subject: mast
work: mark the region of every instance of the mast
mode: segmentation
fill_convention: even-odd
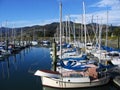
[[[70,25],[70,16],[68,16],[68,21],[69,25],[68,23],[69,31],[69,44],[71,40],[70,37],[70,28],[71,30]]]
[[[33,37],[32,39],[34,42],[35,38],[35,27],[33,30]]]
[[[45,32],[45,28],[43,29],[44,33],[44,39],[45,41],[45,36],[46,36]]]
[[[61,35],[62,29],[61,31],[62,27],[62,2],[60,0],[60,58],[62,58],[62,45],[61,47],[62,43],[62,39]]]
[[[64,27],[64,23],[62,23],[62,34],[61,32],[62,36],[62,42],[66,41],[65,40],[65,36],[64,31],[65,33]]]
[[[13,42],[15,46],[16,34],[15,27],[14,29],[13,27]],[[14,27],[14,25],[12,26]]]
[[[85,54],[86,52],[86,23],[85,10],[85,5],[83,0],[83,20],[84,28],[85,40]]]
[[[53,71],[56,71],[56,58],[57,60],[56,53],[56,43],[54,38],[53,41],[53,45],[52,43],[53,49]]]
[[[65,25],[66,29],[66,43],[68,43],[68,31],[67,33],[68,27],[68,16],[66,16],[66,27]]]
[[[0,42],[2,42],[2,23],[1,25],[0,36]]]
[[[82,18],[81,29],[81,42],[83,42],[83,15],[82,13]]]
[[[8,52],[8,42],[9,44],[8,36],[8,32],[7,23],[7,19],[6,21],[6,33],[5,31],[6,35],[6,49]]]
[[[101,37],[102,25],[102,18],[101,20],[101,24],[99,26],[99,52],[100,56],[99,58],[99,62],[100,64],[101,56]]]
[[[58,42],[59,38],[59,24],[57,27],[57,36],[56,37],[58,38],[56,38]]]
[[[98,17],[97,15],[97,19],[96,30],[96,46],[98,43],[98,30],[99,26],[98,21]]]
[[[75,22],[73,22],[73,26],[74,34],[74,42],[75,44],[76,38],[75,27]]]
[[[78,28],[79,32],[79,37],[77,38],[81,41],[80,35],[81,37],[80,33],[81,35],[81,31],[80,24]]]
[[[21,27],[21,36],[20,40],[21,38],[20,42],[21,40],[21,45],[24,46],[23,35],[23,31]]]
[[[106,39],[105,46],[109,45],[108,44],[107,42],[108,38],[108,9],[107,11],[107,20],[106,31]]]

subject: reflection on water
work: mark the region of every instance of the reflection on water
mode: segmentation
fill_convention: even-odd
[[[0,60],[0,90],[60,90],[60,89],[49,88],[47,87],[42,87],[41,81],[40,77],[34,76],[34,72],[39,69],[47,69],[47,70],[51,68],[51,60],[49,50],[48,48],[32,47],[31,47],[20,51],[18,54],[14,54],[10,56],[5,58],[2,60]],[[117,90],[112,84],[108,84],[108,85],[100,87],[81,89],[68,89],[71,90],[102,90],[103,88],[107,90]],[[66,90],[67,89],[63,89],[61,90]]]
[[[49,52],[48,48],[32,47],[28,48],[27,48],[19,52],[18,54],[14,54],[1,60],[0,61],[0,90],[42,90],[41,82],[39,77],[34,76],[34,72],[38,69],[50,69],[51,65],[50,66],[51,59],[49,55]]]
[[[2,78],[1,76],[0,78],[6,79],[4,78],[9,78],[10,76],[9,72],[10,74],[9,67],[10,69],[10,64],[9,57],[6,57],[3,63],[3,61],[1,62],[0,63],[1,68],[0,69],[0,73],[2,74]]]

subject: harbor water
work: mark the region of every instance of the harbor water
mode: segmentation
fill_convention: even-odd
[[[40,77],[34,76],[34,72],[39,69],[44,69],[48,70],[51,69],[51,63],[52,59],[50,57],[50,53],[49,48],[39,47],[30,47],[20,51],[19,53],[8,56],[7,55],[4,59],[0,59],[0,90],[59,90],[61,89],[56,89],[42,86]],[[109,84],[103,86],[90,88],[86,88],[72,89],[67,89],[68,90],[103,90],[101,89],[108,90],[118,90],[118,86],[117,88],[111,81]],[[66,90],[66,89],[62,89],[62,90]]]

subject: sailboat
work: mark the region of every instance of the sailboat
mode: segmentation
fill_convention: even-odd
[[[56,88],[78,88],[89,87],[93,87],[107,84],[109,81],[109,76],[106,75],[106,76],[102,76],[102,74],[104,75],[104,73],[100,74],[98,77],[98,73],[96,71],[96,67],[94,67],[90,66],[92,67],[85,72],[81,70],[82,71],[65,71],[61,73],[53,71],[41,70],[37,70],[37,73],[36,71],[35,75],[40,76],[41,76],[42,84],[42,85]],[[89,75],[88,73],[89,70]]]
[[[54,71],[50,70],[37,70],[34,74],[34,75],[39,76],[41,77],[42,85],[55,88],[75,88],[92,87],[97,86],[104,85],[108,83],[110,79],[108,73],[107,75],[106,70],[103,70],[102,71],[103,67],[105,68],[103,69],[105,69],[107,68],[102,65],[101,64],[99,65],[90,64],[80,65],[73,64],[69,62],[68,63],[66,66],[64,63],[64,61],[63,63],[61,59],[61,64],[60,66],[62,67],[58,68],[57,69],[59,70],[56,70],[56,61],[54,61]],[[60,35],[61,37],[61,30],[62,16],[60,16]],[[63,15],[61,14],[62,12],[62,3],[60,3],[60,15]],[[60,45],[61,46],[61,41],[62,41],[60,37]],[[54,51],[54,55],[56,52],[57,51]],[[60,46],[60,50],[61,50],[61,48]],[[54,42],[55,44],[55,41]],[[62,54],[62,51],[61,52]]]

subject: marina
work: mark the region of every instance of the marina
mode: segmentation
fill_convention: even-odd
[[[62,37],[64,34],[62,31],[62,3],[61,1],[59,5],[60,9],[60,18],[59,25],[60,27],[59,38],[58,42],[54,37],[52,44],[53,49],[50,49],[52,53],[50,53],[51,56],[53,61],[51,63],[53,66],[52,70],[39,70],[39,69],[33,74],[36,76],[37,76],[41,77],[41,81],[43,86],[51,87],[53,88],[66,89],[85,88],[89,88],[98,86],[102,86],[108,84],[110,80],[111,76],[110,71],[115,65],[119,66],[119,59],[120,57],[119,50],[115,50],[111,49],[109,51],[109,47],[105,46],[102,46],[101,40],[102,24],[99,25],[99,29],[98,34],[94,34],[99,36],[96,38],[95,44],[92,44],[94,42],[91,42],[91,44],[87,40],[87,31],[86,26],[85,5],[83,1],[83,23],[84,29],[83,27],[84,35],[84,42],[82,43],[78,41],[77,45],[76,43],[75,32],[75,28],[73,30],[74,33],[73,34],[74,39],[75,40],[71,41],[70,36],[71,33],[69,31],[69,42],[67,42],[67,31],[66,34],[63,39]],[[93,56],[93,58],[88,58],[88,56],[89,54]],[[56,50],[57,47],[59,47],[59,50]],[[82,47],[78,46],[80,45],[84,45]],[[94,60],[94,59],[96,56],[97,60]],[[73,23],[73,27],[76,27],[74,25]],[[112,64],[108,63],[111,62]],[[106,42],[107,44],[107,39]],[[65,41],[64,39],[65,37]],[[59,55],[58,53],[59,51]],[[59,62],[59,66],[58,64]]]
[[[1,8],[3,14],[0,21],[1,26],[0,27],[0,90],[103,90],[101,89],[110,90],[120,90],[120,38],[119,11],[119,7],[120,1],[118,0],[111,1],[105,0],[93,0],[93,2],[86,0],[81,1],[79,0],[58,0],[52,1],[46,0],[41,2],[39,0],[35,2],[30,0],[29,1],[19,2],[22,4],[17,4],[18,2],[14,1],[14,3],[9,2],[5,0],[2,4]],[[16,6],[15,11],[17,12],[10,13],[6,16],[9,11],[9,8],[14,9],[13,6]],[[24,16],[20,13],[18,15],[17,11],[24,13]],[[15,18],[18,19],[20,20],[16,22]],[[14,18],[12,18],[12,15],[16,15]],[[5,20],[9,18],[11,21]],[[26,7],[27,3],[29,5]],[[47,17],[47,20],[44,18]],[[28,11],[32,11],[32,13]],[[36,11],[39,10],[40,12]],[[26,18],[20,18],[24,17]]]
[[[39,77],[37,77],[33,75],[37,69],[43,69],[50,70],[51,66],[51,62],[52,60],[50,56],[50,53],[49,48],[37,47],[30,47],[23,50],[17,54],[9,56],[9,57],[4,60],[0,61],[0,82],[0,90],[19,90],[23,89],[36,90],[60,90],[58,89],[46,87],[43,87]],[[106,85],[98,87],[89,88],[77,89],[68,89],[71,90],[99,90],[103,89],[110,90],[118,90],[118,86],[117,88],[113,83],[114,82],[111,82]],[[67,89],[63,89],[61,90],[65,90]]]

